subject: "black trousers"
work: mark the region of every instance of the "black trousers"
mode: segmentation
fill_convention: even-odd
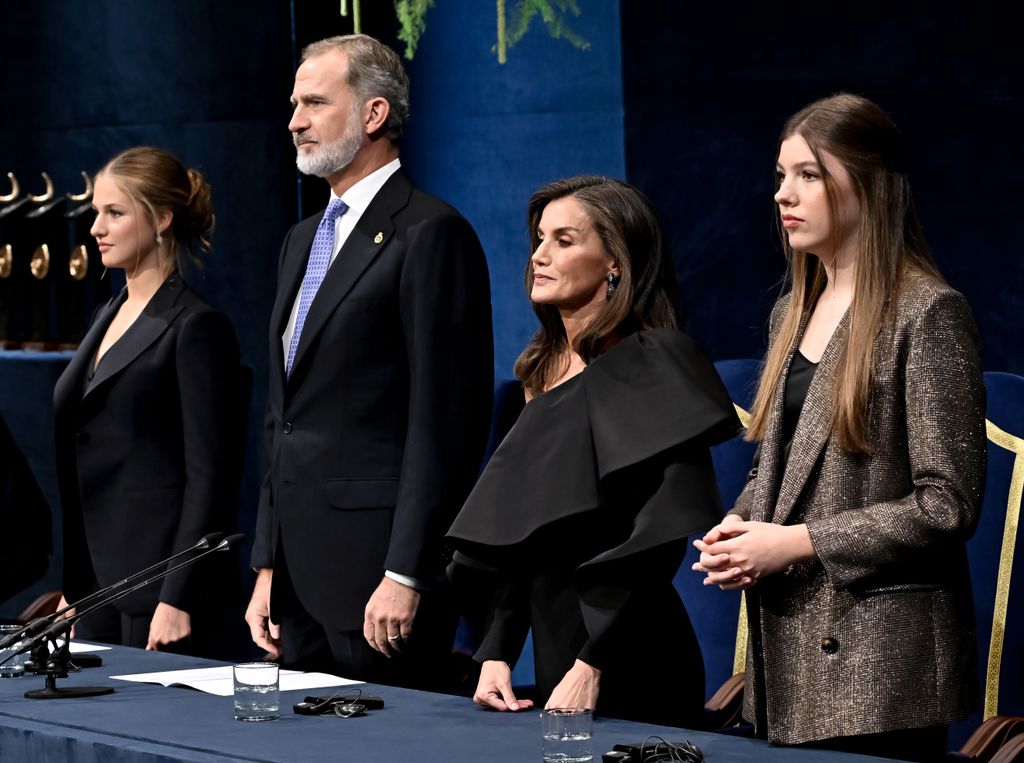
[[[160,651],[217,659],[238,660],[239,644],[243,644],[240,617],[236,615],[234,623],[228,623],[222,613],[204,617],[203,612],[191,616],[192,634],[184,639],[160,647]],[[144,649],[147,645],[152,612],[140,614],[127,614],[110,605],[84,616],[75,626],[75,637],[83,640],[128,646]],[[226,610],[230,603],[224,602]],[[229,612],[234,613],[237,606]]]
[[[355,631],[337,629],[319,622],[302,608],[292,589],[284,595],[289,601],[283,612],[275,606],[274,617],[280,620],[283,655],[282,666],[289,669],[326,672],[361,681],[434,691],[450,691],[455,688],[465,665],[457,665],[451,651],[458,617],[446,588],[423,593],[413,624],[410,638],[402,644],[400,653],[389,658],[372,649],[366,641],[361,630]],[[275,583],[279,585],[287,579],[283,574]],[[281,588],[274,588],[276,597]]]
[[[75,626],[75,637],[89,641],[145,648],[148,641],[149,627],[152,616],[152,612],[138,615],[131,615],[121,612],[111,604],[85,616]]]

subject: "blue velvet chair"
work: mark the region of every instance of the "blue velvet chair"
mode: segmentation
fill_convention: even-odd
[[[742,685],[746,648],[746,621],[741,594],[703,586],[703,576],[691,571],[691,565],[699,559],[699,553],[691,546],[674,581],[691,619],[702,651],[705,667],[705,683],[708,693],[706,724],[708,728],[723,728],[738,722],[742,701]],[[723,506],[726,511],[732,506],[747,480],[756,446],[738,436],[711,449]],[[759,361],[751,359],[717,361],[715,365],[745,425],[754,396],[760,368]]]
[[[987,398],[988,469],[983,508],[978,527],[968,546],[976,614],[979,668],[984,690],[983,708],[966,721],[954,725],[950,734],[950,747],[960,747],[959,757],[982,761],[987,760],[1010,738],[1024,731],[1024,563],[1024,553],[1014,553],[1021,534],[1019,525],[1024,477],[1024,378],[1010,374],[989,372],[985,374]]]

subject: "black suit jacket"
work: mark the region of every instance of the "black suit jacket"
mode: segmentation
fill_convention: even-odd
[[[275,568],[275,583],[271,598],[275,621],[288,610],[280,573],[287,573],[301,606],[322,624],[348,630],[361,628],[365,604],[386,570],[427,581],[443,580],[442,538],[478,473],[489,426],[493,379],[493,356],[488,275],[484,253],[470,224],[448,205],[415,189],[401,170],[391,176],[370,204],[329,269],[306,318],[290,377],[285,376],[281,337],[300,286],[321,213],[296,224],[284,239],[279,267],[279,285],[270,325],[270,373],[266,425],[266,466],[252,566]]]
[[[93,361],[103,336],[127,295],[125,290],[104,306],[54,390],[58,476],[64,522],[65,560],[63,590],[70,602],[86,594],[94,584],[109,585],[190,545],[211,531],[228,531],[234,524],[239,476],[243,399],[237,340],[228,319],[202,302],[175,274],[166,280],[128,331],[106,352],[90,381]],[[122,611],[139,615],[153,610],[158,601],[192,612],[202,597],[214,596],[209,578],[213,570],[205,560],[117,602]]]
[[[40,578],[47,570],[51,548],[51,512],[28,463],[0,414],[0,523],[8,540],[0,544],[0,604]]]

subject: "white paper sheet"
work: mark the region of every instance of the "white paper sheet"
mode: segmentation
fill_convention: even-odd
[[[164,686],[183,686],[219,696],[231,696],[233,692],[232,666],[227,665],[216,667],[110,676],[118,680],[160,684]],[[282,691],[353,685],[362,682],[322,673],[303,673],[298,671],[280,670],[279,686]]]

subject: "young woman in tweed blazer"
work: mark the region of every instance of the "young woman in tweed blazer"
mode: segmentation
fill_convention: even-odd
[[[779,744],[808,744],[919,761],[944,752],[947,724],[970,713],[977,699],[974,623],[965,545],[977,522],[985,476],[984,391],[974,323],[964,298],[942,280],[924,242],[906,176],[906,158],[898,130],[883,110],[864,98],[843,94],[811,104],[788,120],[779,142],[776,197],[790,268],[791,290],[772,309],[769,346],[747,437],[760,442],[755,466],[733,510],[697,544],[702,554],[694,569],[707,574],[705,584],[747,591],[749,635],[744,714],[761,735]]]

